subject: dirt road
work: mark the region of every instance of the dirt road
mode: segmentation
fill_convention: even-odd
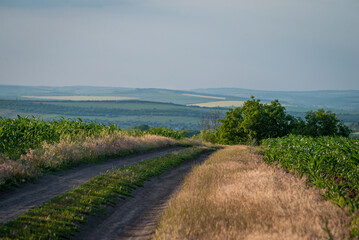
[[[178,189],[184,178],[189,172],[195,164],[202,162],[211,154],[207,153],[197,158],[188,161],[175,168],[169,170],[160,176],[156,177],[145,183],[143,188],[139,188],[133,192],[133,197],[129,197],[124,200],[119,200],[115,207],[108,207],[105,215],[98,217],[90,216],[88,222],[81,225],[80,230],[73,238],[77,240],[83,239],[90,240],[130,239],[150,239],[161,214],[172,194]]]
[[[85,183],[94,177],[109,170],[136,163],[170,153],[171,152],[182,149],[182,147],[172,147],[167,149],[158,150],[126,157],[110,160],[102,163],[90,164],[80,167],[61,172],[55,175],[47,175],[39,179],[34,183],[29,183],[25,184],[20,187],[7,192],[0,192],[0,225],[7,222],[24,213],[30,209],[43,203],[57,196],[81,185]]]

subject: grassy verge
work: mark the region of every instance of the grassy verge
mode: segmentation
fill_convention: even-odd
[[[12,221],[5,224],[0,227],[0,239],[61,239],[70,237],[77,231],[79,223],[86,221],[86,214],[96,214],[102,211],[105,204],[109,205],[113,205],[116,198],[130,195],[132,190],[138,186],[142,186],[145,181],[154,176],[159,175],[168,169],[176,166],[184,161],[200,155],[211,148],[206,147],[193,147],[167,155],[142,162],[134,165],[128,166],[115,170],[94,178],[92,180],[78,188],[57,197],[39,207],[33,209]]]
[[[20,160],[11,160],[0,157],[0,190],[9,188],[35,179],[45,173],[68,169],[85,163],[94,162],[100,162],[106,159],[110,158],[126,156],[135,153],[143,152],[159,148],[175,145],[176,141],[166,137],[151,135],[146,135],[138,137],[128,136],[126,133],[117,131],[112,133],[104,133],[98,136],[79,136],[75,139],[67,138],[61,139],[58,143],[48,144],[45,142],[38,148],[28,150],[26,154],[22,155]]]
[[[349,231],[347,224],[351,221],[344,211],[329,201],[323,201],[317,189],[308,188],[304,180],[287,173],[283,170],[267,164],[263,162],[262,157],[244,146],[230,146],[213,154],[210,158],[200,165],[194,168],[185,180],[179,192],[170,200],[169,205],[163,214],[153,239],[344,239]]]

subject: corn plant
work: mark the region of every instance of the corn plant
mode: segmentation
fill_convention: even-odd
[[[173,138],[176,139],[181,139],[185,137],[184,134],[184,132],[179,130],[175,130],[171,128],[167,128],[159,127],[157,128],[151,128],[145,131],[146,134],[156,135]]]
[[[114,125],[107,125],[94,122],[84,122],[80,119],[75,120],[62,118],[59,120],[54,120],[50,122],[47,122],[39,118],[18,116],[16,119],[8,119],[0,118],[0,153],[6,157],[12,159],[17,159],[29,149],[39,147],[43,142],[52,143],[58,142],[61,138],[61,136],[67,135],[75,138],[78,134],[89,136],[94,136],[99,135],[102,131],[112,132],[119,129]]]
[[[263,140],[262,144],[264,157],[264,161],[281,165],[284,169],[298,173],[302,176],[306,176],[309,182],[316,186],[325,190],[325,197],[331,200],[340,207],[348,208],[351,213],[358,213],[359,205],[359,140],[350,138],[338,137],[323,137],[315,138],[290,135],[291,136],[280,138]],[[359,235],[358,222],[353,229],[353,235]],[[355,221],[359,221],[359,215]]]
[[[172,138],[177,140],[181,139],[185,137],[185,135],[184,131],[179,130],[175,130],[171,128],[155,127],[153,127],[147,130],[133,129],[132,128],[129,132],[129,135],[134,136],[152,135],[162,136]]]

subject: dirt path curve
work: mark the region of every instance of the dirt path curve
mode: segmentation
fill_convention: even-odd
[[[172,147],[163,149],[121,158],[111,160],[101,163],[93,163],[80,167],[64,171],[54,175],[47,175],[41,178],[34,183],[27,183],[20,187],[8,192],[4,192],[0,193],[0,225],[7,222],[24,213],[30,209],[43,203],[57,196],[81,185],[85,183],[94,177],[109,170],[136,163],[170,153],[171,152],[182,149],[182,147]]]
[[[157,223],[162,212],[166,207],[171,196],[178,188],[186,175],[187,175],[194,165],[204,161],[211,153],[207,153],[197,158],[186,162],[175,168],[169,170],[160,176],[156,177],[145,183],[143,188],[139,188],[133,192],[133,196],[119,201],[115,207],[108,207],[105,215],[100,217],[90,217],[88,221],[80,226],[80,231],[75,235],[73,239],[80,240],[84,239],[89,240],[132,239],[150,239],[155,229]]]

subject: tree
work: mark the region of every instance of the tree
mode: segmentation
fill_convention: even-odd
[[[246,142],[248,138],[247,138],[245,133],[241,125],[243,121],[242,110],[242,108],[237,108],[233,109],[229,109],[229,111],[227,111],[225,119],[221,120],[220,119],[221,125],[217,133],[217,141],[222,144],[235,144],[237,143]]]
[[[255,99],[252,95],[251,100],[246,101],[243,106],[235,109],[231,109],[227,112],[224,120],[220,120],[221,124],[218,132],[219,142],[225,144],[245,143],[249,141],[260,141],[265,138],[274,137],[279,137],[287,135],[291,130],[292,126],[295,122],[294,118],[286,113],[284,108],[276,99],[269,104],[260,103],[260,99]]]
[[[307,112],[305,117],[306,123],[301,134],[314,137],[323,136],[341,136],[348,137],[350,133],[350,129],[341,122],[337,118],[335,114],[329,110],[324,112],[324,109],[318,109],[317,112],[309,111]]]
[[[322,109],[317,110],[317,112],[309,111],[305,117],[305,121],[299,118],[298,119],[286,113],[285,108],[276,99],[269,104],[262,103],[257,99],[252,96],[250,100],[244,102],[243,106],[233,109],[229,109],[224,119],[219,121],[221,124],[217,131],[211,130],[201,131],[202,138],[212,142],[217,142],[223,144],[233,144],[253,142],[260,142],[262,139],[280,137],[290,134],[303,135],[315,137],[322,136],[343,136],[348,137],[350,133],[350,129],[337,119],[336,115],[330,111],[325,111]]]

